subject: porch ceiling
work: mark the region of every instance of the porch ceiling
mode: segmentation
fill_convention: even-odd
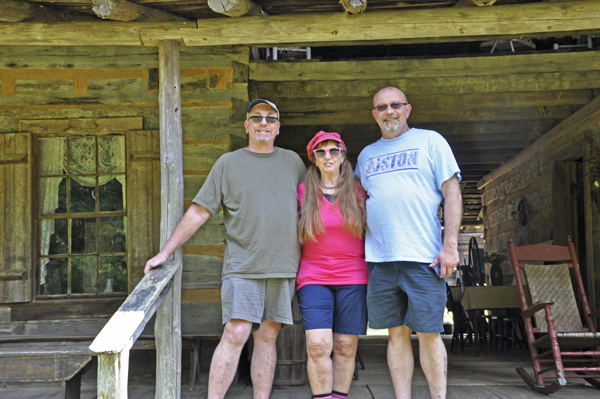
[[[252,61],[249,71],[249,96],[270,98],[282,109],[282,133],[278,139],[278,145],[292,149],[305,157],[305,144],[317,130],[340,131],[348,145],[350,158],[353,162],[362,148],[381,136],[370,114],[372,95],[383,86],[394,85],[405,90],[412,105],[411,126],[436,130],[446,137],[453,149],[463,173],[464,224],[480,224],[481,200],[476,183],[596,97],[600,88],[599,26],[600,7],[595,0],[368,0],[302,0],[133,0],[0,0],[0,22],[0,33],[0,45],[155,45],[159,40],[174,39],[191,46],[238,44],[264,48],[293,43],[313,46],[313,60],[295,61]],[[535,50],[514,40],[516,51],[511,53],[510,39],[528,39],[536,46]],[[102,14],[106,21],[98,17],[101,4],[121,11]],[[240,15],[269,15],[263,18],[229,18],[236,12]],[[592,48],[569,47],[586,44],[589,36]],[[70,23],[47,24],[58,20]],[[81,22],[81,15],[91,22]]]

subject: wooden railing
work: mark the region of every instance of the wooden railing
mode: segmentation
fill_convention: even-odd
[[[162,301],[171,288],[174,275],[181,265],[181,260],[171,260],[156,268],[149,271],[127,298],[118,310],[107,323],[89,347],[90,353],[98,357],[97,398],[102,399],[127,399],[127,384],[129,360],[129,351],[144,329],[147,323],[154,314]]]

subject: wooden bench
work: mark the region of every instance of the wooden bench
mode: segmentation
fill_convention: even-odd
[[[5,383],[12,382],[38,382],[58,381],[62,382],[62,399],[80,399],[81,377],[92,358],[88,348],[91,341],[67,342],[60,342],[22,343],[0,343],[0,381]]]
[[[92,356],[89,352],[89,347],[95,336],[75,336],[63,337],[41,336],[0,336],[0,382],[6,383],[23,382],[47,382],[58,381],[62,382],[62,399],[80,399],[81,376],[88,369]],[[189,390],[193,390],[197,381],[200,377],[200,367],[201,345],[203,340],[219,340],[221,336],[185,334],[182,338],[182,350],[190,350],[190,369]],[[155,350],[154,336],[141,335],[130,350]]]

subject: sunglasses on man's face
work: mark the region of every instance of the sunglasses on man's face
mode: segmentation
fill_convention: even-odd
[[[253,115],[255,116],[250,116],[248,119],[254,122],[262,122],[263,119],[267,119],[265,120],[269,123],[273,123],[278,121],[278,118],[273,116],[265,116],[265,117],[258,115]]]
[[[331,148],[313,149],[314,154],[317,159],[321,159],[325,157],[327,153],[328,155],[329,153],[332,158],[336,158],[339,157],[342,152],[344,151],[343,148],[337,147],[333,147]]]
[[[388,105],[389,104],[379,104],[372,109],[379,111],[377,112],[381,112],[387,110],[388,106],[395,110],[400,110],[403,105],[407,105],[409,103],[395,102]]]

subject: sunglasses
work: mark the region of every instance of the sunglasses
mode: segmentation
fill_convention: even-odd
[[[265,117],[258,115],[253,115],[255,116],[250,116],[248,119],[254,122],[262,122],[263,119],[267,119],[265,120],[269,123],[273,123],[278,121],[278,118],[273,116],[265,116]]]
[[[314,154],[317,159],[321,159],[325,157],[328,153],[332,158],[336,158],[340,156],[340,155],[344,150],[343,148],[337,147],[331,147],[333,148],[313,149]]]
[[[380,112],[387,110],[388,106],[395,110],[399,110],[403,105],[407,105],[409,103],[395,102],[388,105],[389,104],[380,104],[374,107],[372,108],[377,111]]]

